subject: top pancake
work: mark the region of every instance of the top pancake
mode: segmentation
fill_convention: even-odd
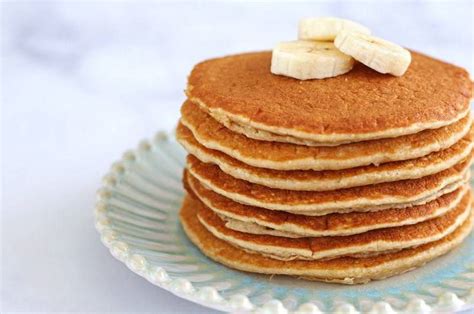
[[[346,74],[329,79],[303,81],[270,74],[271,51],[236,55],[205,61],[195,66],[189,77],[187,92],[189,98],[203,107],[215,118],[222,122],[229,120],[241,125],[278,134],[325,143],[339,143],[400,136],[451,124],[465,116],[469,108],[469,103],[472,93],[472,85],[467,72],[463,69],[412,51],[412,62],[407,72],[401,77],[395,77],[378,73],[361,64],[356,64],[353,70]]]

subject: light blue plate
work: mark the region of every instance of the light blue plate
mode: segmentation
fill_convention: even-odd
[[[185,152],[173,139],[169,139],[165,134],[159,133],[151,142],[143,141],[136,150],[125,153],[121,161],[115,163],[104,179],[103,187],[99,190],[96,211],[96,226],[104,243],[115,257],[127,264],[130,269],[156,285],[168,290],[179,296],[211,308],[227,311],[254,311],[260,313],[286,313],[290,312],[305,313],[335,312],[348,313],[362,312],[381,313],[408,312],[413,313],[425,313],[431,310],[440,311],[465,310],[474,305],[474,238],[473,234],[457,249],[425,266],[405,274],[363,285],[349,286],[305,281],[289,277],[256,275],[233,270],[214,262],[203,255],[185,236],[177,218],[183,194],[181,179],[185,156]]]

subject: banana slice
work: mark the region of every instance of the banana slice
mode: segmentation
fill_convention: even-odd
[[[334,44],[339,50],[353,57],[357,60],[369,67],[381,73],[389,73],[398,76],[404,75],[411,61],[411,55],[409,51],[391,42],[365,34],[354,32],[341,31],[336,37]]]
[[[352,69],[354,62],[353,58],[344,54],[335,48],[334,44],[329,42],[299,41],[285,42],[280,43],[273,49],[271,65],[271,72],[274,74],[287,76],[302,80],[313,79],[319,79],[337,76],[346,73]]]
[[[309,18],[301,19],[299,23],[298,32],[298,39],[307,40],[332,41],[334,40],[338,33],[344,30],[355,31],[366,34],[371,34],[370,30],[366,27],[362,25],[352,21],[338,18],[326,17],[319,18]]]

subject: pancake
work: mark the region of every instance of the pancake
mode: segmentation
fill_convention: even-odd
[[[196,104],[186,101],[181,108],[181,123],[191,131],[198,142],[209,149],[215,149],[251,166],[281,170],[337,170],[373,164],[376,165],[387,162],[418,158],[433,152],[445,149],[455,144],[469,132],[471,120],[469,115],[458,122],[445,127],[433,130],[428,130],[415,134],[401,137],[349,144],[333,147],[312,147],[283,143],[259,141],[231,131],[204,112]]]
[[[236,178],[273,188],[293,190],[319,191],[332,190],[372,184],[418,178],[440,172],[453,166],[469,156],[474,146],[473,137],[473,129],[462,139],[447,149],[433,153],[417,159],[385,163],[378,166],[373,165],[341,170],[314,171],[310,170],[292,170],[284,171],[252,167],[219,151],[207,148],[197,142],[190,130],[180,123],[176,131],[177,139],[187,151],[203,162],[216,164],[224,172]]]
[[[227,228],[249,233],[274,235],[290,237],[307,237],[351,235],[377,229],[414,224],[443,215],[458,205],[461,199],[469,199],[468,184],[425,204],[401,209],[389,209],[373,212],[357,212],[341,214],[332,214],[310,217],[279,211],[270,210],[238,203],[222,196],[204,187],[195,178],[185,173],[184,180],[188,190],[207,207],[220,216],[225,222]]]
[[[461,68],[451,65],[416,52],[412,52],[412,62],[407,72],[401,77],[380,74],[359,63],[347,74],[323,80],[311,80],[303,81],[271,74],[270,70],[271,52],[262,52],[234,55],[202,62],[195,66],[188,79],[187,96],[206,110],[216,119],[226,125],[234,124],[240,127],[233,130],[240,131],[251,137],[256,133],[248,128],[289,137],[303,139],[325,144],[341,143],[393,137],[416,133],[426,129],[438,128],[456,122],[467,114],[472,93],[472,84],[468,72]]]
[[[465,161],[439,173],[417,179],[398,181],[345,189],[319,192],[315,191],[298,191],[274,189],[237,179],[223,172],[214,164],[203,163],[193,156],[188,154],[186,166],[190,174],[201,182],[204,186],[221,195],[240,203],[275,210],[281,210],[306,215],[322,215],[334,212],[365,211],[379,210],[392,207],[401,208],[426,203],[442,195],[455,190],[467,181],[470,160]]]
[[[325,259],[343,256],[370,256],[403,249],[439,240],[452,232],[466,220],[471,210],[470,197],[462,199],[459,205],[442,216],[412,225],[374,230],[359,234],[346,236],[316,237],[290,238],[278,236],[250,234],[229,229],[225,226],[225,222],[214,212],[196,199],[193,204],[197,209],[198,218],[208,231],[218,238],[245,250],[262,254],[276,259],[287,260],[303,259],[308,260]]]
[[[278,260],[258,254],[254,254],[241,250],[214,236],[199,222],[195,205],[196,201],[186,195],[180,213],[180,220],[184,230],[190,240],[206,255],[210,258],[229,267],[245,271],[258,273],[291,275],[313,280],[335,282],[347,284],[365,283],[372,280],[385,278],[411,270],[424,264],[441,255],[445,254],[458,245],[468,236],[473,224],[473,213],[461,226],[447,236],[439,240],[413,248],[365,258],[344,257],[327,260],[302,260],[286,261]]]

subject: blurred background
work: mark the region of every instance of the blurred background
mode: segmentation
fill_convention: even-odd
[[[92,211],[95,192],[101,177],[124,150],[135,146],[143,138],[150,138],[158,130],[171,131],[176,124],[188,73],[195,63],[208,58],[245,51],[270,49],[279,41],[296,39],[297,23],[300,18],[311,16],[334,16],[352,19],[371,28],[375,35],[466,68],[472,73],[474,69],[473,30],[474,1],[319,1],[315,2],[145,1],[124,2],[112,1],[12,1],[1,2],[0,38],[1,42],[0,92],[2,145],[2,275],[1,300],[4,311],[155,311],[183,313],[209,313],[209,311],[176,298],[141,279],[112,258],[101,244],[93,226]]]

